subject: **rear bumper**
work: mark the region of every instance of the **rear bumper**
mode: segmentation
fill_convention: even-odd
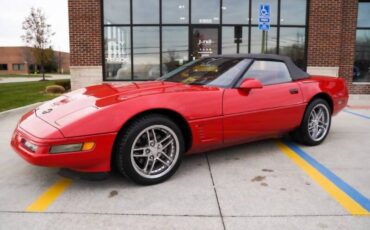
[[[16,152],[24,159],[33,165],[63,168],[67,168],[78,171],[87,172],[105,172],[110,171],[110,163],[113,144],[117,133],[111,133],[87,136],[70,138],[44,139],[39,138],[32,135],[28,132],[18,126],[14,132],[11,141],[11,145]],[[95,146],[92,150],[88,151],[53,154],[48,153],[52,145],[58,145],[80,143],[84,142],[94,142]],[[25,146],[24,140],[37,146],[37,148],[34,152]]]

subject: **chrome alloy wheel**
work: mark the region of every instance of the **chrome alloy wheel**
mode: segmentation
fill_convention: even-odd
[[[310,135],[311,139],[315,141],[319,141],[323,139],[326,135],[328,131],[330,123],[330,114],[328,108],[323,104],[317,104],[311,111],[308,122],[308,134]]]
[[[143,177],[150,179],[158,178],[166,174],[173,168],[176,163],[179,156],[180,149],[179,142],[178,138],[175,133],[172,129],[166,126],[162,125],[153,125],[146,128],[139,133],[135,139],[132,145],[131,150],[131,161],[134,168],[137,173]]]

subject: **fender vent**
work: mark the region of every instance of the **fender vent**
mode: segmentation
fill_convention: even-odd
[[[201,125],[199,125],[198,128],[198,134],[201,141],[202,139],[202,141],[206,138],[205,135],[204,127]]]

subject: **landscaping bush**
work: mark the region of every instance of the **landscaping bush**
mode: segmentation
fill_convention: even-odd
[[[49,85],[51,86],[47,86],[46,89],[46,93],[55,94],[61,94],[65,92],[66,91],[64,87],[60,85]]]
[[[61,86],[66,90],[64,91],[69,91],[71,88],[70,80],[59,80],[54,83],[57,85]]]

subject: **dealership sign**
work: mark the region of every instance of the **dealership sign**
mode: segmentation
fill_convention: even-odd
[[[205,39],[203,40],[201,39],[198,41],[199,53],[202,54],[202,58],[204,56],[210,56],[208,55],[213,54],[212,43],[213,45],[213,40],[211,39]]]
[[[271,22],[270,14],[271,10],[270,9],[270,4],[266,3],[264,4],[260,4],[259,7],[259,13],[258,24],[259,30],[266,31],[268,31],[270,28],[270,20]]]

